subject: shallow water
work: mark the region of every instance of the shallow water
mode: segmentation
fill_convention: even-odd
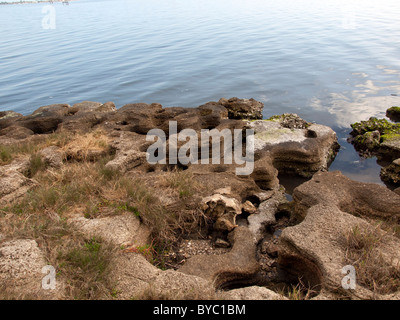
[[[305,119],[330,126],[337,132],[342,148],[330,170],[341,170],[349,177],[357,180],[380,183],[378,166],[375,159],[361,160],[346,139],[351,130],[348,124],[374,116],[383,117],[387,108],[400,103],[400,25],[399,21],[400,3],[396,0],[326,0],[322,1],[304,0],[291,1],[253,0],[190,0],[180,1],[146,0],[78,0],[65,5],[54,3],[55,15],[55,29],[43,29],[42,23],[48,12],[41,12],[48,4],[2,5],[0,11],[1,44],[0,49],[0,110],[12,110],[28,114],[40,106],[55,103],[74,103],[86,100],[103,102],[112,101],[119,107],[132,102],[158,102],[166,106],[195,106],[224,97],[254,98],[265,103],[264,117],[292,111]]]

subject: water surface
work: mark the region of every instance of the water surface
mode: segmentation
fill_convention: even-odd
[[[340,169],[348,176],[357,180],[380,183],[378,166],[375,159],[361,160],[345,139],[350,131],[349,124],[372,116],[383,117],[387,108],[400,103],[400,2],[392,0],[326,0],[322,1],[304,0],[291,1],[253,0],[174,0],[78,0],[65,5],[54,3],[56,29],[43,29],[42,22],[46,15],[45,4],[0,5],[0,110],[12,109],[27,115],[40,106],[55,103],[75,103],[85,100],[104,102],[112,101],[119,107],[132,102],[158,102],[166,106],[195,106],[224,97],[254,98],[265,103],[264,117],[293,111],[305,119],[330,126],[337,132],[342,149],[330,170]]]

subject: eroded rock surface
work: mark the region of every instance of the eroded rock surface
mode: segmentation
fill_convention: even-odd
[[[100,218],[90,219],[82,217],[72,218],[69,222],[73,224],[77,229],[86,234],[86,236],[91,237],[97,236],[117,246],[144,246],[149,243],[150,231],[147,227],[143,225],[137,217],[132,214],[124,214],[122,215],[112,216]]]
[[[150,231],[132,212],[119,215],[82,217],[84,210],[79,208],[67,219],[73,229],[82,232],[89,238],[97,236],[116,247],[129,248],[117,252],[112,263],[113,271],[110,276],[116,284],[117,297],[121,299],[143,298],[222,299],[286,299],[281,294],[296,285],[304,284],[315,298],[336,297],[342,277],[341,268],[346,262],[346,235],[355,228],[368,229],[376,219],[399,224],[400,200],[398,195],[381,186],[352,181],[337,172],[326,172],[338,149],[336,134],[328,127],[310,123],[294,114],[286,114],[261,121],[263,104],[253,99],[232,98],[207,103],[196,108],[171,107],[164,108],[159,104],[128,104],[117,110],[112,102],[105,103],[86,101],[71,106],[63,104],[42,107],[27,116],[9,113],[0,114],[0,141],[24,141],[39,137],[46,139],[48,133],[67,131],[71,132],[100,130],[107,138],[101,148],[76,149],[73,142],[61,147],[52,146],[39,150],[38,154],[52,173],[61,172],[69,161],[75,164],[91,161],[106,160],[103,174],[131,179],[147,175],[143,182],[153,186],[156,193],[149,198],[160,203],[159,210],[171,210],[171,215],[184,211],[194,215],[199,215],[209,229],[191,233],[180,244],[180,249],[192,241],[205,251],[185,249],[188,254],[180,263],[171,266],[177,270],[160,270],[147,261],[138,248],[151,247]],[[244,129],[251,128],[255,130],[255,154],[254,171],[248,177],[235,174],[236,164],[194,164],[177,165],[169,162],[177,156],[168,150],[165,164],[150,165],[146,160],[146,152],[151,142],[145,140],[148,131],[157,128],[165,131],[167,143],[171,141],[170,121],[176,121],[178,132],[184,129],[192,129],[199,135],[201,130]],[[27,165],[20,160],[3,166],[0,171],[1,186],[0,191],[1,203],[11,203],[35,185],[35,181],[23,175]],[[289,173],[313,178],[296,189],[290,205],[279,183],[278,173]],[[385,264],[393,264],[398,258],[398,238],[388,235],[373,249],[384,257]],[[181,178],[172,181],[165,181],[167,175],[174,172],[187,173],[197,193],[186,200],[187,190],[171,190],[182,182]],[[352,297],[370,298],[375,293],[361,284]],[[371,132],[369,139],[372,146],[383,135],[379,132]],[[198,158],[212,159],[212,154],[201,154],[199,142],[197,150]],[[110,204],[115,196],[112,192],[124,192],[116,187],[106,197]],[[44,253],[32,246],[32,251],[44,258]],[[174,191],[179,197],[170,196]],[[179,141],[179,147],[187,141]],[[89,157],[87,150],[93,151]],[[386,145],[379,141],[381,147]]]
[[[328,127],[320,125],[308,123],[295,115],[284,115],[270,120],[263,120],[248,122],[248,127],[254,129],[255,135],[255,150],[256,154],[262,152],[269,152],[274,166],[281,173],[293,173],[301,176],[308,177],[318,171],[326,171],[336,155],[339,147],[336,135],[334,131]]]
[[[231,285],[233,283],[244,283],[251,282],[254,275],[258,272],[259,266],[255,256],[256,248],[252,238],[252,235],[249,229],[245,227],[236,227],[230,235],[232,248],[230,252],[220,255],[207,255],[209,256],[200,255],[194,256],[188,259],[184,265],[178,271],[188,274],[198,276],[214,283],[215,287],[223,287]]]
[[[396,106],[394,106],[392,107],[387,109],[386,112],[386,116],[392,120],[396,122],[400,122],[400,107]]]
[[[348,242],[348,237],[357,230],[374,230],[373,235],[380,239],[370,246],[375,255],[382,257],[381,264],[398,269],[399,253],[398,248],[400,241],[389,232],[374,228],[372,223],[375,219],[387,221],[398,224],[400,211],[400,199],[398,195],[382,186],[353,181],[345,177],[338,172],[318,173],[308,182],[295,189],[294,196],[296,208],[296,214],[303,217],[303,221],[298,225],[286,228],[282,233],[279,242],[278,262],[281,268],[287,273],[287,277],[293,276],[295,278],[301,276],[303,281],[313,290],[321,294],[316,296],[322,299],[325,295],[348,296],[355,298],[372,299],[380,295],[359,282],[355,290],[343,290],[341,282],[344,276],[341,272],[342,268],[349,263],[346,259],[351,248]],[[364,271],[358,268],[360,278]]]
[[[379,119],[372,117],[368,120],[355,123],[351,125],[352,129],[350,141],[361,155],[366,156],[370,156],[375,155],[381,158],[390,159],[394,160],[400,157],[400,124],[394,124],[385,119]]]
[[[382,180],[391,184],[398,186],[400,185],[400,158],[395,160],[389,165],[381,169],[380,177],[381,175]]]
[[[58,299],[62,297],[62,283],[55,281],[55,289],[48,289],[42,286],[42,280],[48,273],[46,268],[44,274],[41,269],[47,266],[44,253],[40,249],[36,241],[29,239],[17,239],[4,242],[0,244],[0,284],[2,287],[3,294],[6,293],[10,299]]]
[[[38,184],[36,181],[27,177],[23,174],[26,170],[29,164],[29,159],[26,157],[24,158],[15,159],[11,164],[0,167],[0,203],[3,207],[11,203],[21,197],[27,192]]]

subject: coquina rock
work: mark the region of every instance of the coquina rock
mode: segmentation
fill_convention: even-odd
[[[42,285],[44,277],[49,274],[49,269],[46,269],[47,264],[44,253],[40,249],[36,241],[31,239],[16,239],[0,243],[0,284],[3,286],[2,291],[12,299],[61,299],[64,286],[63,282],[56,278],[54,282],[55,287],[50,289]]]
[[[60,104],[41,107],[28,116],[10,113],[0,113],[0,143],[31,142],[38,138],[43,143],[52,132],[75,132],[74,140],[60,147],[52,146],[37,151],[47,168],[43,175],[58,174],[72,163],[77,166],[100,160],[108,161],[103,168],[103,163],[90,163],[111,175],[116,174],[132,179],[148,174],[144,182],[160,193],[153,196],[172,213],[185,210],[193,214],[203,214],[212,221],[212,228],[222,234],[219,243],[225,246],[223,254],[211,255],[193,255],[176,271],[172,270],[164,271],[158,269],[137,252],[119,250],[112,264],[113,272],[109,275],[116,284],[117,298],[127,299],[138,298],[199,298],[206,299],[220,297],[227,299],[283,299],[281,295],[267,288],[253,286],[260,278],[260,264],[257,258],[257,245],[262,239],[266,227],[277,222],[275,215],[280,204],[286,201],[283,190],[279,187],[278,173],[292,173],[309,177],[317,172],[326,170],[337,151],[336,135],[330,128],[310,123],[291,113],[267,121],[253,120],[262,118],[263,104],[253,99],[230,98],[207,103],[195,108],[171,107],[166,109],[159,103],[148,104],[142,103],[128,104],[117,110],[112,102],[105,103],[85,101],[72,105]],[[256,152],[253,172],[249,175],[239,176],[235,173],[236,164],[215,163],[175,166],[169,164],[173,155],[167,152],[167,164],[150,165],[146,160],[147,150],[151,142],[145,140],[148,131],[157,128],[165,131],[167,142],[171,139],[169,128],[171,120],[176,122],[178,131],[192,128],[200,137],[201,132],[214,129],[243,130],[249,128],[254,128]],[[89,237],[98,236],[115,246],[148,246],[149,230],[132,213],[115,216],[82,217],[84,209],[77,206],[71,214],[80,216],[68,217],[69,226],[76,231],[81,231]],[[292,236],[287,227],[286,236],[282,238],[281,249],[273,247],[274,256],[278,250],[282,270],[288,274],[288,278],[304,273],[313,285],[319,285],[321,280],[334,279],[330,272],[324,273],[323,259],[317,258],[321,251],[302,243],[311,239]],[[7,205],[30,190],[37,182],[23,175],[26,164],[13,162],[0,169],[0,203]],[[345,179],[333,181],[327,176],[328,184],[321,195],[313,189],[311,195],[301,188],[294,196],[296,213],[302,223],[314,216],[307,212],[315,206],[313,197],[321,197],[335,207],[332,211],[332,218],[337,210],[345,212],[346,206],[338,206],[333,201],[338,191],[327,188],[333,183],[342,183],[344,192],[354,195],[352,188],[346,185]],[[162,178],[175,170],[187,174],[195,186],[196,194],[188,202],[184,197],[177,200],[175,196],[179,191],[162,183]],[[79,145],[79,133],[84,138],[94,130],[101,133],[104,142],[97,152],[95,146]],[[372,205],[366,199],[372,217],[389,217],[389,212]],[[296,252],[289,244],[293,240],[296,247],[315,252],[304,258],[302,249]],[[228,289],[249,285],[253,287],[237,289],[222,295],[215,289]],[[343,204],[362,203],[361,193]],[[382,197],[375,199],[363,188],[367,197],[382,203]],[[235,218],[243,212],[245,217],[238,223]],[[395,202],[388,201],[393,210],[397,210]],[[211,160],[212,154],[204,154],[205,159]],[[329,241],[315,232],[315,237],[320,236],[323,241]],[[321,291],[332,287],[321,285]],[[289,273],[293,261],[293,275]],[[218,140],[213,146],[224,143]],[[163,194],[164,189],[168,189],[169,194]],[[107,194],[112,198],[119,194]],[[36,252],[36,247],[32,245],[32,252]],[[316,220],[317,227],[322,221]]]
[[[5,206],[12,203],[19,198],[23,196],[27,192],[34,187],[37,186],[37,182],[34,180],[27,177],[23,174],[28,167],[29,163],[29,157],[22,157],[14,160],[11,164],[0,167],[0,205]]]
[[[378,119],[372,116],[369,120],[358,122],[351,124],[352,129],[350,141],[354,146],[357,151],[368,156],[375,155],[381,158],[394,160],[400,157],[400,124],[394,124],[385,119]]]
[[[394,106],[392,107],[387,109],[386,112],[386,116],[392,120],[396,122],[399,122],[400,120],[400,107],[396,106]]]
[[[339,148],[336,135],[334,131],[328,127],[321,125],[308,123],[295,115],[285,115],[278,117],[274,117],[269,120],[260,120],[248,122],[248,127],[255,130],[255,153],[269,152],[273,165],[281,173],[293,173],[305,177],[309,177],[316,172],[321,171],[326,171],[328,167],[335,157]]]
[[[400,186],[400,158],[395,160],[389,165],[381,169],[381,171],[380,175],[382,180],[391,184],[393,184],[397,186]]]
[[[214,229],[224,231],[232,231],[236,226],[236,216],[241,214],[241,205],[237,200],[233,198],[229,198],[223,195],[219,194],[215,194],[202,200],[203,204],[202,208],[206,215],[211,218],[214,222]]]
[[[188,274],[198,276],[214,283],[214,287],[228,287],[231,285],[240,283],[244,284],[249,283],[253,280],[254,275],[258,272],[259,266],[255,256],[256,248],[250,230],[246,227],[236,227],[230,234],[230,241],[233,245],[231,251],[227,253],[219,255],[199,255],[189,258],[179,271]]]
[[[247,119],[251,120],[258,119],[262,119],[262,112],[264,105],[260,102],[253,99],[239,99],[235,97],[228,99],[223,98],[218,101],[218,103],[226,108],[228,112],[228,117],[231,119]]]
[[[72,131],[78,131],[83,132],[88,131],[97,125],[105,121],[108,117],[110,113],[116,111],[115,103],[111,102],[107,102],[103,104],[98,102],[86,101],[78,103],[69,108],[67,115],[63,120],[61,124],[58,126],[58,130],[62,129]]]
[[[150,231],[147,227],[140,222],[139,218],[130,213],[121,215],[104,217],[89,219],[83,217],[79,217],[68,220],[72,224],[79,230],[84,233],[90,238],[96,236],[101,238],[117,246],[144,246],[149,243]]]
[[[1,130],[9,126],[13,123],[15,122],[15,120],[23,117],[23,115],[19,113],[12,111],[9,110],[5,111],[0,111],[0,130]]]
[[[303,218],[300,224],[284,229],[279,241],[278,263],[287,278],[295,279],[301,277],[303,283],[316,292],[316,299],[345,296],[357,299],[376,299],[380,295],[364,284],[358,282],[355,290],[344,290],[341,282],[343,278],[342,268],[349,264],[348,260],[349,250],[353,249],[349,244],[349,235],[367,232],[368,237],[380,239],[368,244],[373,252],[372,255],[381,259],[379,264],[384,268],[399,268],[400,254],[398,250],[400,241],[389,232],[372,224],[371,219],[390,221],[395,224],[399,224],[400,204],[400,197],[383,186],[353,181],[345,177],[339,172],[317,173],[310,181],[296,188],[293,195],[297,214]],[[364,271],[358,268],[358,276],[361,280]]]
[[[29,129],[38,134],[42,134],[51,133],[57,130],[59,124],[63,122],[64,117],[68,115],[70,105],[66,104],[55,104],[41,107],[34,111],[31,115],[20,118],[16,120],[15,124]]]

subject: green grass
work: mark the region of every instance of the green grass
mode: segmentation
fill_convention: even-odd
[[[0,165],[4,165],[9,163],[11,162],[13,158],[10,148],[6,146],[0,146]]]
[[[37,153],[34,153],[30,158],[28,167],[25,171],[24,173],[26,177],[32,178],[40,171],[42,171],[46,169],[47,167],[46,163],[42,160],[41,156]]]
[[[93,238],[74,246],[68,250],[60,253],[58,256],[58,268],[60,271],[60,275],[68,279],[70,286],[70,295],[77,299],[94,299],[103,298],[113,292],[113,286],[109,280],[109,273],[114,250],[110,245],[105,243],[101,239]]]

